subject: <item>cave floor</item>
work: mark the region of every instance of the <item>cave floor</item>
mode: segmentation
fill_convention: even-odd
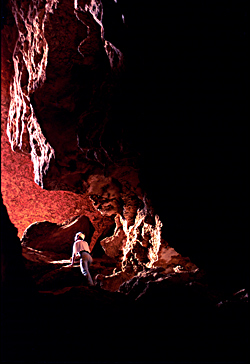
[[[28,297],[21,295],[6,304],[7,317],[4,328],[4,362],[17,362],[74,363],[78,362],[133,363],[155,362],[168,363],[190,362],[195,363],[235,362],[247,363],[247,311],[246,294],[244,290],[233,298],[219,303],[220,298],[213,295],[202,279],[189,276],[188,280],[181,274],[175,274],[169,279],[162,279],[160,270],[149,271],[138,279],[134,277],[121,292],[111,292],[98,286],[88,287],[82,277],[78,263],[72,268],[65,267],[71,262],[66,257],[47,252],[41,252],[22,247],[26,267],[36,284],[38,294]],[[108,257],[96,258],[90,270],[93,278],[99,273],[112,274],[116,262]]]

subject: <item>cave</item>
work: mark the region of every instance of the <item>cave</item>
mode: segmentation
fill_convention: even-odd
[[[111,0],[9,0],[1,2],[1,285],[1,353],[3,363],[77,363],[81,362],[130,363],[225,362],[248,363],[248,263],[247,252],[248,234],[247,43],[247,11],[245,2],[162,2]],[[78,262],[69,268],[75,234],[80,231],[84,233],[93,259],[90,270],[95,285],[89,286],[81,273]]]

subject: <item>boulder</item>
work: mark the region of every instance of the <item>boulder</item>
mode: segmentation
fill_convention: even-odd
[[[123,253],[123,249],[125,245],[126,239],[126,235],[122,227],[122,225],[120,221],[119,216],[116,216],[115,221],[116,224],[114,232],[112,236],[107,237],[104,239],[100,241],[100,243],[105,252],[109,257],[119,259],[117,260],[122,260]]]
[[[43,251],[44,250],[62,254],[63,253],[66,257],[70,257],[72,253],[72,247],[74,240],[75,234],[80,231],[86,235],[86,241],[90,243],[94,230],[93,226],[87,216],[81,215],[83,216],[76,216],[72,218],[64,223],[60,224],[52,223],[47,221],[34,223],[27,228],[23,236],[22,241],[22,245]]]

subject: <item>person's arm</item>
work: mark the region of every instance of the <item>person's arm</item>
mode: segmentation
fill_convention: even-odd
[[[76,257],[74,253],[72,255],[72,260],[70,266],[73,266],[75,261],[75,257]]]

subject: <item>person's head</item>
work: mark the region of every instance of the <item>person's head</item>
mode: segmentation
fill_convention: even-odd
[[[85,234],[81,233],[83,232],[78,232],[75,236],[75,241],[80,239],[84,240],[85,238]]]

